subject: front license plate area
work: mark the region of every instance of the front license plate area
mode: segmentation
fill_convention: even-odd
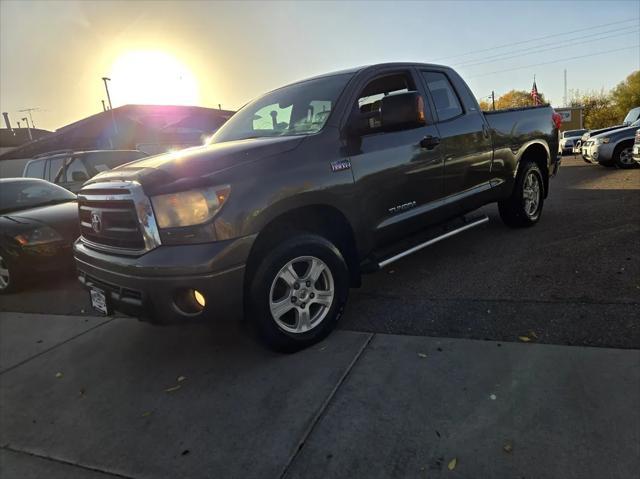
[[[104,291],[93,288],[90,288],[90,294],[92,307],[96,310],[105,315],[109,315],[110,311],[106,295]]]

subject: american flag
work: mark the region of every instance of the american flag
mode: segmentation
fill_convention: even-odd
[[[537,87],[536,83],[534,78],[534,80],[531,92],[531,96],[534,102],[534,105],[541,105],[542,103]]]

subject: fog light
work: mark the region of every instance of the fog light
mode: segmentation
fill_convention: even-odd
[[[194,290],[194,297],[197,303],[203,308],[204,308],[206,303],[205,298],[203,295],[203,294],[196,290]]]

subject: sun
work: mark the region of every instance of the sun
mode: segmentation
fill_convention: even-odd
[[[133,104],[190,105],[197,105],[200,101],[198,82],[192,72],[175,57],[162,51],[146,50],[139,50],[126,52],[118,57],[113,63],[110,74],[111,82],[109,86],[113,103],[117,105]]]

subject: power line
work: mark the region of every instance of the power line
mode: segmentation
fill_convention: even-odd
[[[548,35],[531,39],[499,45],[488,48],[471,51],[451,56],[447,56],[434,59],[433,61],[438,61],[444,59],[450,59],[482,52],[491,51],[496,49],[519,45],[545,39],[568,35],[574,33],[586,31],[592,31],[596,29],[612,25],[615,25],[623,23],[636,22],[640,21],[640,18],[637,17],[632,19],[607,23],[588,27],[567,32]]]
[[[529,52],[546,51],[544,50],[537,50],[542,47],[552,46],[555,47],[550,49],[567,47],[602,39],[610,38],[623,35],[637,31],[638,26],[634,26],[626,27],[601,32],[594,35],[587,35],[565,40],[564,39],[562,45],[560,45],[556,42],[537,45],[485,57],[480,61],[477,59],[472,59],[459,63],[454,64],[453,66],[465,66],[474,64],[487,63],[487,61],[492,61],[492,59],[500,60],[506,55],[508,55],[525,52]],[[615,32],[615,34],[602,37],[598,37],[604,34]]]
[[[569,47],[601,40],[627,35],[633,33],[638,33],[639,29],[635,28],[634,30],[607,36],[594,38],[587,40],[583,40],[579,42],[570,43],[561,45],[557,45],[552,47],[539,49],[528,49],[523,51],[529,51],[530,55],[552,50],[563,49]],[[474,63],[466,63],[454,65],[458,67],[470,67],[506,60],[523,56],[522,51],[519,52],[521,53],[509,52],[514,54],[508,56],[500,56],[496,58],[483,61],[479,61]]]
[[[577,56],[571,57],[567,57],[557,60],[552,61],[533,64],[521,66],[513,68],[490,72],[477,75],[470,76],[466,78],[476,78],[490,75],[495,74],[507,72],[544,65],[553,64],[570,60],[584,58],[589,57],[615,52],[633,49],[640,48],[640,44],[638,44],[633,46],[591,53],[584,55]]]

